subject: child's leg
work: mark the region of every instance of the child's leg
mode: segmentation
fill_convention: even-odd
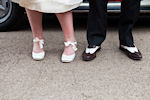
[[[41,40],[42,38],[43,40],[42,31],[42,13],[35,11],[27,9],[26,8],[27,15],[29,20],[33,35],[34,38],[37,37]],[[35,44],[34,42],[33,51],[33,52],[38,53],[43,51],[42,47],[41,49],[39,44],[37,41]]]
[[[67,42],[68,41],[72,42],[76,41],[75,38],[74,34],[73,21],[72,12],[65,12],[67,13],[62,13],[56,14],[57,18],[58,18],[62,28],[64,35],[65,41]],[[64,52],[64,54],[69,55],[75,53],[75,52],[71,47],[70,45],[69,47],[65,47]]]

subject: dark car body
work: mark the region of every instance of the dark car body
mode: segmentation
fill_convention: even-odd
[[[15,27],[19,25],[23,19],[22,19],[25,14],[25,12],[24,8],[19,7],[19,5],[11,2],[11,0],[0,0],[0,31],[6,31]],[[118,13],[120,12],[121,0],[109,0],[108,7],[108,12],[111,13]],[[89,4],[87,0],[83,0],[83,3],[77,8],[72,11],[74,12],[78,12],[79,14],[79,12],[83,13],[84,12],[88,12],[89,10]],[[142,0],[141,3],[141,13],[150,13],[150,0]]]
[[[116,13],[120,12],[121,0],[109,0],[108,7],[108,12],[112,13]],[[141,3],[141,13],[150,13],[150,0],[142,0]],[[77,12],[88,12],[89,8],[89,5],[88,0],[84,0],[84,1],[81,5],[81,6],[74,10]]]

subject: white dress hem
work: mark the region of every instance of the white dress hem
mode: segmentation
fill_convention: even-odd
[[[58,6],[59,5],[51,5],[48,7],[44,7],[44,5],[40,6],[42,5],[38,6],[35,4],[32,5],[31,3],[30,5],[25,3],[21,3],[17,0],[11,0],[15,3],[17,3],[22,7],[32,10],[41,12],[46,13],[62,13],[70,11],[73,9],[78,8],[76,7],[80,6],[81,2],[74,4],[70,5],[72,4],[68,5],[64,5],[62,4]]]

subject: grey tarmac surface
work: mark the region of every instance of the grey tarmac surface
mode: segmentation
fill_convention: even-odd
[[[102,50],[97,54],[97,58],[93,61],[87,62],[82,61],[81,55],[83,51],[87,45],[86,36],[86,20],[76,18],[78,19],[78,22],[75,22],[75,28],[76,38],[78,42],[78,48],[77,55],[74,62],[66,64],[67,63],[61,63],[60,58],[64,47],[63,42],[63,34],[59,26],[57,21],[51,21],[54,19],[49,19],[49,24],[45,26],[43,34],[44,33],[46,56],[43,61],[36,61],[32,60],[31,56],[32,46],[32,36],[31,32],[29,28],[16,31],[4,32],[0,32],[0,100],[149,100],[150,98],[150,39],[150,18],[147,18],[143,23],[143,18],[141,18],[135,27],[133,31],[136,46],[140,49],[143,54],[143,59],[140,61],[135,61],[131,60],[124,55],[118,48],[119,43],[118,38],[116,19],[110,19],[111,21],[108,27],[107,37],[105,41],[102,46]]]

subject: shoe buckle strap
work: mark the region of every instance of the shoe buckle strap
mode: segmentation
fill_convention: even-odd
[[[40,48],[43,48],[44,42],[44,40],[40,40],[39,42]]]
[[[43,48],[44,42],[43,38],[41,41],[40,39],[36,37],[33,41],[34,42],[39,42],[40,48]]]
[[[69,42],[64,42],[64,45],[67,47],[71,45],[72,49],[75,51],[77,51],[77,42],[73,42],[67,41]]]

